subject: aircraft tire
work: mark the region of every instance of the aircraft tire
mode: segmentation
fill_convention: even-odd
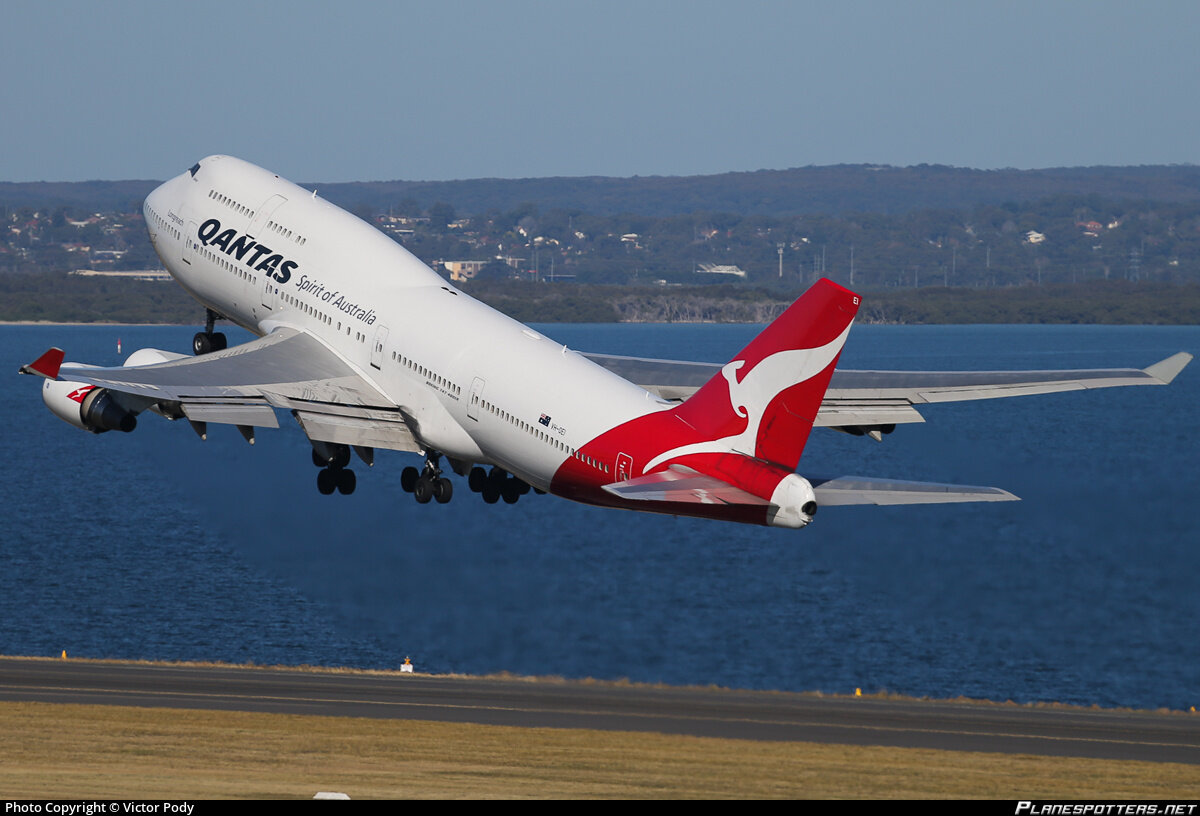
[[[335,446],[333,458],[330,464],[331,467],[340,468],[346,467],[350,464],[351,456],[349,447],[344,445]]]
[[[324,468],[318,472],[317,479],[317,484],[319,492],[323,495],[331,495],[337,487],[337,477],[331,469]]]
[[[427,504],[433,497],[433,486],[430,480],[422,476],[418,478],[414,486],[413,493],[416,500],[419,504]]]
[[[531,486],[523,480],[513,477],[516,483],[518,494],[523,496],[529,493],[531,489]]]
[[[413,493],[417,482],[421,476],[419,472],[415,467],[409,466],[403,469],[401,475],[401,487],[406,492]]]
[[[211,335],[201,332],[194,335],[193,340],[193,351],[194,355],[198,356],[206,354],[212,351]]]
[[[343,495],[349,495],[353,493],[356,487],[356,477],[353,470],[345,469],[337,471],[337,475],[336,479],[337,485],[337,490]]]
[[[510,478],[505,483],[501,491],[501,495],[505,502],[509,504],[514,504],[519,500],[521,493],[518,484],[518,480]]]
[[[433,481],[433,495],[437,502],[443,504],[447,503],[451,500],[453,493],[453,485],[448,478],[439,478]]]
[[[490,483],[485,486],[481,492],[484,502],[490,504],[494,504],[498,502],[500,498],[500,490]]]
[[[488,479],[487,472],[481,466],[474,466],[470,471],[468,477],[468,487],[472,492],[479,493],[483,491]]]
[[[499,467],[492,467],[488,474],[488,484],[492,486],[499,492],[503,487],[507,478],[507,473]]]
[[[219,351],[227,349],[227,338],[225,334],[220,332],[211,334],[211,351]]]

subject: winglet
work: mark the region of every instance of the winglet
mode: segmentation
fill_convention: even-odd
[[[1186,352],[1180,352],[1144,369],[1144,372],[1164,384],[1168,384],[1193,360],[1193,355]]]
[[[48,350],[33,362],[29,364],[21,366],[18,373],[36,375],[52,380],[57,378],[59,370],[64,360],[64,350],[55,347]]]

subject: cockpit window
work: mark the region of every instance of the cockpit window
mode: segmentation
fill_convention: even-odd
[[[198,162],[189,168],[189,172],[194,179],[196,173],[200,168],[200,163]]]

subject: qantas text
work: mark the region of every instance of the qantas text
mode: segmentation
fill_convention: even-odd
[[[264,272],[279,283],[286,283],[299,265],[295,262],[287,259],[267,246],[258,242],[251,236],[239,233],[233,229],[222,230],[221,222],[214,218],[206,221],[198,228],[197,237],[201,244],[207,247],[219,249],[227,255],[245,263],[252,270]]]

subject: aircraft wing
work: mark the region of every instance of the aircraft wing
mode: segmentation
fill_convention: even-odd
[[[410,451],[422,450],[407,425],[401,409],[390,403],[382,393],[347,362],[309,334],[285,328],[239,346],[197,357],[157,352],[163,363],[106,368],[55,364],[62,361],[62,353],[56,350],[21,370],[55,379],[99,386],[117,394],[124,407],[135,412],[151,407],[172,419],[185,417],[200,429],[199,423],[231,424],[246,427],[278,427],[275,409],[291,410],[311,440]]]
[[[1180,352],[1144,369],[1107,369],[957,372],[951,371],[889,371],[835,370],[814,425],[828,427],[871,427],[925,421],[914,405],[1005,397],[1118,386],[1168,384],[1193,359],[1191,354]],[[722,369],[716,364],[586,353],[587,358],[667,400],[684,400]]]

